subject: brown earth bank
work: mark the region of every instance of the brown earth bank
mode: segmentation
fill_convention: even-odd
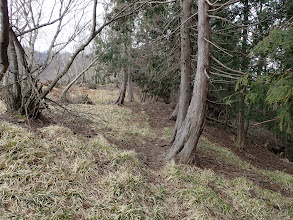
[[[82,135],[89,138],[93,137],[99,133],[101,133],[112,143],[125,150],[133,150],[137,152],[139,157],[144,164],[155,170],[162,168],[165,163],[165,156],[170,147],[167,140],[163,138],[164,129],[167,127],[171,128],[175,122],[169,119],[172,110],[171,106],[160,102],[154,103],[139,103],[135,102],[131,103],[127,102],[122,108],[127,108],[136,113],[144,113],[148,115],[147,119],[150,125],[156,134],[156,137],[142,139],[136,136],[131,135],[129,140],[125,141],[116,139],[107,135],[106,131],[101,131],[93,130],[91,125],[93,122],[78,115],[74,116],[74,122],[66,120],[68,116],[73,117],[75,112],[60,112],[60,114],[53,114],[46,111],[41,118],[34,120],[28,120],[24,118],[6,113],[0,114],[0,120],[7,121],[29,129],[35,131],[39,128],[54,124],[58,124],[70,128],[74,133]],[[235,135],[230,131],[225,129],[219,125],[211,125],[206,123],[203,134],[204,137],[214,144],[227,148],[243,160],[248,162],[258,168],[266,170],[278,170],[293,175],[293,168],[292,164],[281,160],[279,156],[269,151],[258,145],[254,144],[248,138],[246,141],[245,149],[241,151],[236,148],[234,143]],[[252,181],[263,188],[278,192],[287,196],[293,196],[293,192],[282,190],[282,188],[268,180],[265,176],[250,170],[245,170],[224,161],[212,155],[208,155],[204,152],[198,149],[196,157],[196,166],[205,169],[211,169],[229,178],[233,178],[242,176]],[[54,90],[51,96],[52,100],[57,101],[60,93],[63,89],[59,88]],[[88,89],[75,86],[73,89],[85,94],[89,93]],[[109,86],[102,89],[116,90],[113,86]]]

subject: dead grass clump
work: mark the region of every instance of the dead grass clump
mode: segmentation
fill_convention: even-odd
[[[84,94],[80,94],[78,95],[72,99],[72,103],[77,104],[83,104],[92,105],[94,104],[92,100],[90,99],[88,95]]]
[[[89,96],[96,105],[79,104],[70,106],[73,110],[81,112],[94,123],[93,129],[98,132],[103,131],[93,138],[87,138],[74,134],[70,129],[59,126],[51,126],[39,129],[35,133],[8,123],[0,122],[0,129],[1,133],[0,144],[0,219],[292,219],[293,213],[293,199],[276,192],[261,188],[244,177],[233,178],[229,179],[211,170],[185,165],[167,164],[165,168],[155,171],[146,166],[139,160],[135,151],[123,151],[108,141],[109,137],[127,144],[130,138],[135,136],[140,140],[149,140],[145,137],[161,138],[149,124],[146,114],[137,114],[128,109],[108,104],[110,100],[115,100],[117,91],[90,91]],[[267,176],[272,181],[288,190],[292,190],[292,176],[278,171],[267,171],[259,169],[244,161],[228,149],[212,144],[203,138],[200,143],[200,148],[206,154],[235,166]],[[172,130],[165,127],[163,136],[168,139]],[[74,122],[73,118],[68,117],[68,122]]]
[[[210,170],[202,170],[198,168],[183,165],[179,166],[171,163],[166,167],[164,172],[168,181],[164,183],[170,188],[173,193],[172,203],[178,203],[177,207],[182,207],[186,208],[178,210],[186,214],[186,219],[288,219],[292,218],[293,213],[292,206],[293,198],[286,197],[278,193],[263,189],[259,187],[252,182],[243,177],[241,178],[227,179],[222,176],[217,174]]]
[[[144,115],[134,113],[132,110],[126,108],[122,108],[116,105],[109,104],[107,105],[97,104],[100,103],[95,101],[95,105],[75,105],[71,107],[78,112],[83,112],[84,116],[89,120],[95,122],[96,130],[100,130],[104,133],[107,133],[107,135],[119,140],[126,140],[131,137],[131,135],[146,137],[154,137],[155,133],[147,121],[145,121]],[[142,123],[133,123],[138,120]]]
[[[133,151],[121,151],[110,145],[103,136],[98,136],[92,140],[73,134],[69,129],[58,126],[52,126],[40,129],[36,134],[41,134],[40,138],[24,129],[7,123],[1,123],[1,129],[2,133],[0,155],[0,195],[1,199],[0,210],[0,218],[59,219],[73,218],[77,219],[96,218],[118,218],[135,219],[145,216],[159,218],[164,215],[160,207],[155,206],[156,196],[141,173],[144,169]]]
[[[256,173],[263,175],[276,184],[277,184],[282,187],[283,190],[289,190],[293,192],[293,176],[289,174],[277,170],[273,171],[270,171],[258,168],[247,162],[243,160],[238,156],[228,149],[224,147],[218,146],[209,142],[207,139],[203,138],[202,137],[199,143],[199,149],[203,150],[206,153],[214,156],[230,164],[236,165],[238,168],[243,169],[250,170]]]
[[[117,99],[119,92],[118,90],[107,90],[99,89],[98,91],[96,90],[90,90],[90,92],[89,96],[93,102],[97,104],[98,105],[105,105],[115,103],[113,102]]]
[[[164,209],[160,207],[159,202],[155,194],[151,189],[144,178],[144,177],[137,173],[135,174],[130,173],[125,170],[120,170],[114,173],[110,173],[104,180],[101,185],[103,187],[101,190],[103,193],[103,198],[99,205],[98,213],[95,217],[102,219],[165,219]]]

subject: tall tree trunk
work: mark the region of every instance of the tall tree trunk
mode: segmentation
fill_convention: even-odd
[[[236,146],[238,149],[242,149],[244,148],[245,140],[245,127],[244,110],[244,96],[243,91],[241,91],[238,104],[239,108],[238,114],[237,129],[237,139]]]
[[[181,58],[180,62],[181,70],[181,76],[180,93],[178,105],[178,112],[175,125],[173,131],[170,141],[171,144],[175,139],[177,132],[181,126],[185,118],[190,102],[191,97],[190,96],[191,84],[190,86],[191,64],[191,56],[192,48],[191,50],[190,30],[190,26],[191,22],[190,21],[192,4],[192,0],[181,0],[181,6],[182,10],[181,15],[181,25],[180,29],[181,43]]]
[[[237,138],[236,147],[239,149],[244,149],[246,132],[245,125],[245,117],[244,119],[245,113],[245,102],[244,104],[245,99],[244,98],[245,88],[243,87],[240,92],[239,103],[238,101],[239,109],[238,115],[237,134]],[[242,58],[241,67],[242,71],[247,71],[248,67],[247,56],[246,58],[247,50],[248,31],[247,27],[243,27],[243,32],[242,53]],[[248,0],[244,0],[244,25],[247,25],[248,23],[249,9]]]
[[[131,71],[128,71],[128,96],[129,102],[134,102],[135,100],[134,101],[133,86],[132,79],[132,75]]]
[[[127,48],[128,65],[127,69],[128,75],[128,96],[129,102],[133,102],[134,100],[133,90],[132,75],[132,69],[130,61],[132,60],[131,53],[132,45],[130,40],[128,47]]]
[[[120,90],[119,95],[115,103],[115,104],[122,105],[124,104],[125,97],[126,93],[127,85],[127,75],[125,69],[125,65],[123,64],[121,71],[120,81],[121,80],[120,86]],[[126,53],[126,47],[125,42],[122,46],[122,56],[125,57]]]
[[[125,70],[125,67],[122,67],[121,74],[121,82],[119,94],[118,98],[115,103],[115,104],[122,105],[124,104],[125,97],[127,86],[127,78]]]
[[[1,81],[7,70],[9,65],[8,55],[9,35],[9,26],[8,9],[7,0],[0,0],[0,45],[0,81]]]
[[[209,10],[209,6],[205,0],[198,0],[198,51],[197,72],[195,78],[194,85],[193,94],[185,119],[182,125],[179,129],[176,135],[175,139],[169,152],[167,156],[167,160],[173,159],[177,162],[182,163],[190,163],[194,162],[194,155],[197,147],[198,141],[202,133],[206,114],[206,104],[208,85],[209,78],[208,75],[210,67],[210,46],[207,40],[209,40],[210,32],[208,10]]]
[[[19,73],[18,60],[16,51],[14,43],[11,37],[9,40],[9,44],[11,64],[10,69],[13,75],[13,86],[9,86],[5,87],[5,104],[8,112],[16,112],[21,106],[21,101],[22,97],[21,90],[21,86],[19,82]],[[8,73],[6,77],[8,81]]]

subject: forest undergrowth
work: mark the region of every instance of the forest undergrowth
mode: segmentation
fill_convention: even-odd
[[[44,116],[67,114],[62,120],[56,119],[56,123],[43,125],[32,129],[16,122],[1,120],[0,125],[0,219],[293,219],[293,173],[262,168],[240,157],[229,148],[213,142],[205,135],[201,138],[197,157],[206,164],[219,164],[220,170],[216,166],[184,165],[164,162],[164,156],[169,147],[160,147],[167,142],[172,130],[172,123],[166,123],[158,117],[164,117],[167,121],[168,115],[159,112],[151,117],[148,110],[149,105],[138,103],[119,106],[112,104],[118,94],[118,89],[109,89],[89,90],[83,89],[74,96],[87,95],[94,104],[67,104],[68,113],[61,113],[55,105]],[[288,166],[293,166],[289,162],[283,161]],[[1,112],[6,110],[1,104]],[[84,126],[81,121],[87,122]]]

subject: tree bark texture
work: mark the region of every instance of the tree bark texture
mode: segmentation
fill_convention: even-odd
[[[239,103],[238,101],[239,109],[238,115],[237,134],[237,138],[236,147],[239,149],[244,149],[246,132],[245,125],[245,117],[244,119],[245,113],[245,103],[244,94],[245,88],[242,88],[240,92]],[[247,27],[243,27],[243,34],[242,51],[242,55],[241,70],[243,71],[247,71],[248,66],[246,54],[247,54],[247,49],[248,31]],[[248,21],[249,9],[248,0],[244,0],[244,25],[248,25]]]
[[[131,55],[131,40],[127,48],[128,65],[127,69],[128,75],[128,96],[129,102],[134,102],[133,88],[132,77],[132,68],[130,62],[132,60]]]
[[[181,61],[180,59],[181,76],[180,93],[178,105],[178,111],[176,121],[170,141],[171,144],[175,139],[177,132],[181,126],[185,118],[190,102],[191,97],[190,93],[191,87],[190,81],[191,69],[191,52],[192,54],[190,35],[190,29],[191,23],[190,21],[192,4],[193,0],[181,0],[181,25],[180,29],[181,47]]]
[[[240,94],[238,105],[239,107],[238,115],[237,128],[237,139],[236,146],[238,149],[242,149],[244,148],[245,140],[245,127],[244,110],[244,96],[242,91]]]
[[[122,105],[124,104],[125,97],[126,93],[127,85],[127,75],[125,70],[126,68],[124,63],[121,70],[121,74],[120,79],[121,81],[120,86],[120,90],[118,98],[115,103],[115,104]],[[122,46],[122,56],[125,57],[126,55],[126,47],[125,42]]]
[[[19,82],[19,73],[18,60],[16,51],[14,43],[11,37],[9,40],[9,45],[11,62],[10,71],[12,72],[13,76],[13,86],[11,86],[5,85],[5,97],[4,101],[8,112],[16,112],[21,106],[22,95],[21,92],[21,86]],[[8,74],[4,75],[6,76],[8,80]]]
[[[0,81],[1,81],[7,70],[9,66],[8,52],[9,38],[9,26],[8,9],[7,0],[0,0],[0,45]]]
[[[131,71],[128,71],[128,96],[129,102],[134,102],[135,100],[134,101],[133,86],[132,79],[132,75]],[[129,70],[129,67],[128,68]]]
[[[208,85],[209,78],[208,75],[210,67],[210,44],[205,40],[209,40],[210,33],[208,12],[209,6],[205,0],[198,0],[198,53],[197,70],[195,78],[192,98],[184,121],[182,125],[179,129],[176,135],[175,139],[169,152],[168,151],[167,160],[174,160],[180,163],[193,163],[196,149],[199,139],[202,133],[206,114],[206,104]]]

